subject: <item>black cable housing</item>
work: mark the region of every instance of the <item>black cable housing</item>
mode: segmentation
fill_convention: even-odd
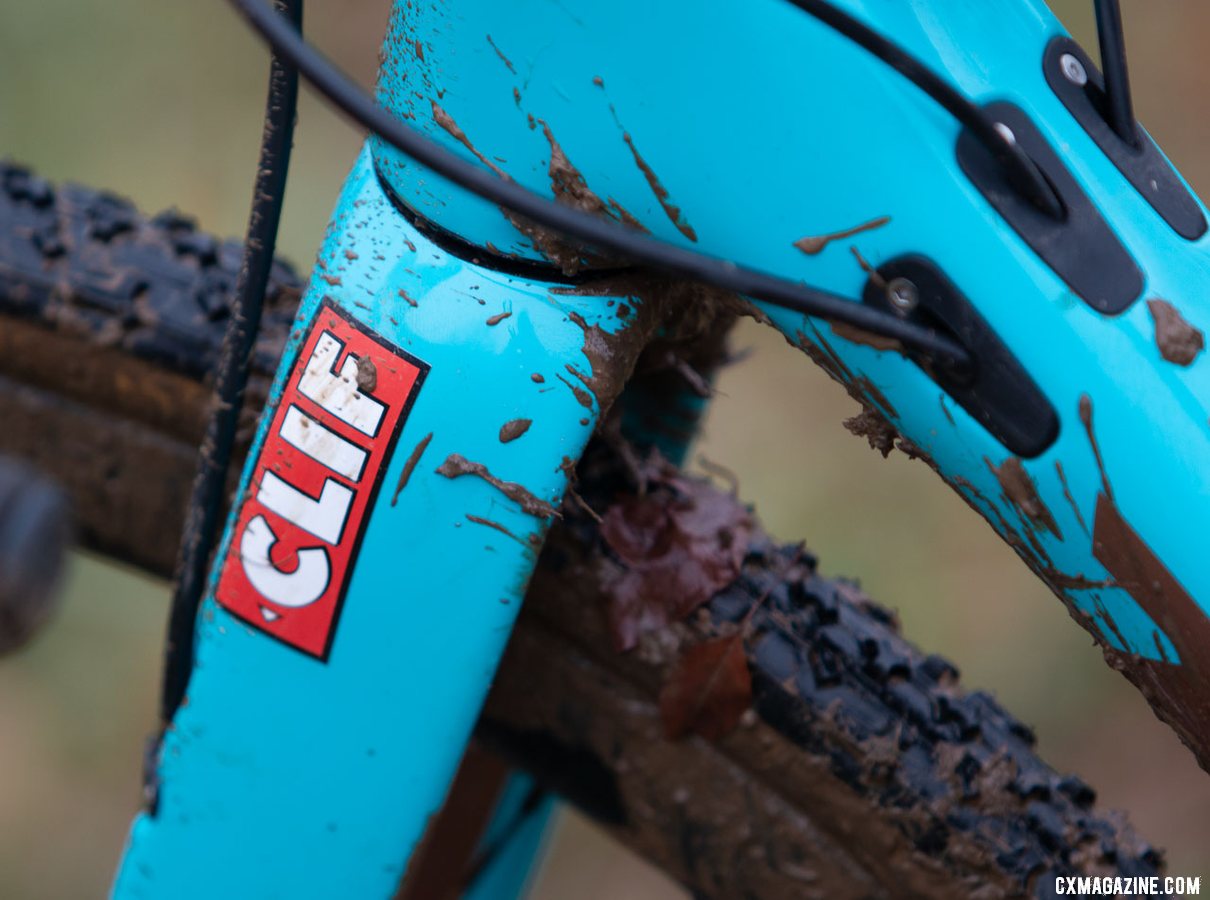
[[[177,562],[165,653],[166,658],[161,699],[161,720],[168,723],[184,696],[193,662],[193,639],[196,616],[206,585],[207,566],[222,516],[228,471],[247,380],[251,355],[261,319],[264,298],[274,254],[293,139],[298,90],[298,72],[289,61],[275,52],[272,57],[263,134],[243,257],[215,378],[215,405],[206,427]],[[302,27],[302,0],[276,0],[277,10],[266,7],[269,15],[295,29]]]
[[[826,0],[786,0],[792,5],[807,13],[860,46],[901,74],[941,106],[980,141],[1007,173],[1011,183],[1039,209],[1053,218],[1060,219],[1065,215],[1063,204],[1053,188],[1020,146],[998,128],[996,121],[952,86],[901,47]]]
[[[1139,142],[1128,73],[1123,24],[1119,0],[1094,0],[1102,71],[1105,89],[1105,107],[1103,112],[1110,127],[1124,142],[1133,147],[1137,147]]]
[[[966,349],[948,337],[863,304],[823,290],[764,273],[650,237],[642,232],[553,201],[457,155],[379,106],[372,96],[342,73],[262,0],[229,0],[279,56],[289,60],[318,91],[355,122],[436,173],[486,199],[591,247],[678,277],[706,283],[800,313],[847,324],[897,341],[942,363],[961,368],[972,364]]]

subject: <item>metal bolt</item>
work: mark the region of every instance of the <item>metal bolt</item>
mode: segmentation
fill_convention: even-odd
[[[1070,82],[1080,87],[1086,86],[1088,79],[1087,71],[1080,60],[1070,53],[1063,53],[1059,60],[1062,73]]]
[[[908,315],[916,308],[919,302],[919,294],[917,286],[907,278],[898,277],[889,281],[886,286],[886,296],[892,307],[901,315]]]

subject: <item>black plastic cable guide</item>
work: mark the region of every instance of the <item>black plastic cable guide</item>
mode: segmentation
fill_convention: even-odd
[[[939,364],[913,352],[908,354],[944,391],[1014,455],[1030,459],[1043,453],[1057,438],[1060,420],[1052,404],[1016,357],[972,303],[931,259],[914,253],[897,257],[878,267],[866,283],[862,300],[867,304],[893,313],[897,311],[891,295],[897,285],[907,284],[913,304],[910,310],[899,309],[897,313],[926,327],[936,328],[967,348],[976,362],[973,367],[959,368]]]
[[[1189,240],[1196,240],[1207,232],[1207,221],[1197,200],[1154,142],[1136,122],[1133,143],[1124,140],[1109,122],[1104,78],[1087,53],[1072,38],[1061,36],[1051,40],[1045,50],[1043,68],[1048,84],[1077,122],[1135,189],[1176,233]]]

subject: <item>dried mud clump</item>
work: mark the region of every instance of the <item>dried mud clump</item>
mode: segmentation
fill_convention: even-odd
[[[895,446],[895,441],[898,436],[897,431],[882,415],[872,408],[867,407],[860,413],[844,421],[844,427],[854,435],[866,438],[870,447],[880,452],[885,459]]]
[[[1189,366],[1204,347],[1204,337],[1202,332],[1192,326],[1171,303],[1161,299],[1149,299],[1146,304],[1155,324],[1156,334],[1156,343],[1162,357],[1169,362],[1184,366]]]

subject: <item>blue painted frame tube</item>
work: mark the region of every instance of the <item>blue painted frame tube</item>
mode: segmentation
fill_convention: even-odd
[[[977,104],[1010,103],[1021,111],[1142,277],[1142,287],[1116,315],[1103,313],[1007,221],[956,161],[960,124],[893,68],[784,0],[680,4],[465,0],[395,10],[378,95],[394,112],[451,149],[530,188],[573,202],[598,202],[597,211],[679,245],[862,301],[873,268],[909,255],[929,258],[970,303],[1037,387],[1059,421],[1057,440],[1030,458],[1017,457],[920,367],[893,348],[784,310],[758,307],[753,311],[835,375],[989,521],[1210,768],[1210,575],[1202,536],[1210,529],[1210,361],[1201,348],[1210,322],[1210,233],[1189,239],[1174,229],[1106,154],[1047,80],[1048,47],[1066,32],[1042,0],[995,3],[832,1],[908,51]],[[375,144],[380,170],[406,204],[447,231],[502,257],[560,265],[560,258],[494,206],[433,176],[391,148]],[[1081,247],[1091,269],[1103,265],[1102,247],[1063,235],[1052,243]],[[1180,333],[1190,349],[1164,345]]]
[[[346,184],[259,430],[198,623],[195,666],[186,700],[165,735],[157,766],[158,807],[135,821],[114,891],[114,897],[390,897],[430,814],[441,804],[514,621],[546,529],[557,511],[572,465],[652,325],[637,298],[551,294],[548,286],[484,270],[445,253],[409,224],[384,194],[366,150]],[[341,581],[341,554],[356,531],[342,596],[318,620],[307,620],[314,607],[332,600],[312,572],[328,554],[330,588]],[[352,492],[343,534],[323,515]],[[382,457],[377,490],[357,522],[358,492],[372,489],[374,461]],[[342,347],[370,347],[371,367]],[[387,426],[398,402],[405,406],[392,432]],[[400,394],[400,377],[423,369]],[[282,594],[280,584],[318,587]]]
[[[535,780],[523,773],[515,772],[510,775],[500,796],[480,845],[480,852],[493,852],[491,859],[463,895],[463,900],[514,900],[524,896],[532,886],[554,826],[558,805],[553,795],[545,793],[535,797]],[[536,799],[534,808],[526,807]]]

